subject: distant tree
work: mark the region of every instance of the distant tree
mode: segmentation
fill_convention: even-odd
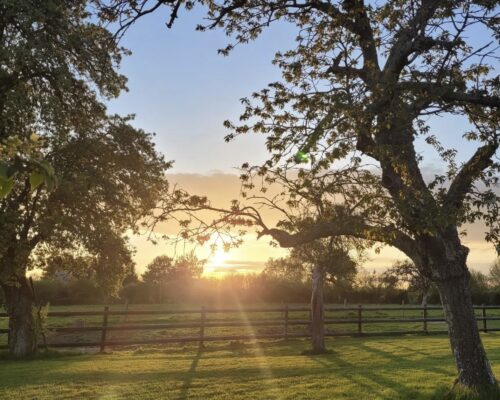
[[[490,282],[489,277],[485,274],[479,271],[471,270],[471,282],[470,280],[471,292],[473,301],[477,304],[487,304],[490,300]]]
[[[500,256],[492,265],[489,271],[489,277],[491,286],[495,287],[496,288],[500,288]]]
[[[421,305],[426,306],[430,290],[433,284],[431,279],[423,275],[421,271],[416,267],[414,263],[408,260],[408,261],[397,262],[384,273],[384,277],[387,281],[391,280],[396,284],[401,282],[409,286],[407,290],[417,292],[421,295]]]
[[[193,279],[200,277],[203,272],[203,268],[205,261],[197,258],[193,252],[175,259],[164,255],[156,257],[151,263],[146,266],[146,270],[142,275],[142,280],[147,284],[149,284],[152,290],[157,289],[156,296],[159,302],[163,302],[167,295],[168,287],[174,291],[181,291],[186,289]]]
[[[173,259],[170,257],[164,255],[155,257],[153,261],[147,265],[145,271],[142,275],[142,280],[147,283],[158,284],[168,279],[174,269]]]
[[[312,286],[311,294],[312,348],[314,353],[325,353],[324,328],[324,285],[326,280],[332,284],[340,282],[352,281],[356,275],[357,263],[349,253],[346,244],[331,238],[317,241],[293,248],[288,257],[268,261],[264,272],[286,279],[299,282],[307,278],[311,278]]]
[[[264,274],[285,280],[288,280],[292,282],[301,282],[305,280],[310,273],[301,259],[294,257],[291,254],[287,257],[283,257],[274,259],[270,258],[266,263],[263,272]]]
[[[142,275],[142,281],[150,283],[160,283],[163,281],[170,281],[186,279],[199,278],[203,272],[203,267],[205,263],[205,260],[200,260],[192,253],[180,257],[175,260],[168,256],[164,255],[156,257],[153,261],[146,266],[146,270]]]
[[[50,247],[47,249],[43,246],[39,246],[44,250],[35,251],[35,253],[32,267],[43,271],[43,279],[55,279],[65,282],[83,280],[87,280],[94,283],[100,290],[104,301],[116,295],[121,287],[126,284],[137,281],[137,276],[134,269],[134,263],[131,257],[130,249],[127,247],[115,247],[105,258],[99,255],[94,255],[84,252],[82,254],[68,252],[67,250],[59,251]],[[95,301],[101,300],[96,298]]]

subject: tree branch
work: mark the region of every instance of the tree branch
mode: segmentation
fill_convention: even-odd
[[[465,197],[471,189],[473,182],[481,175],[482,171],[492,164],[492,158],[498,149],[500,143],[498,140],[494,143],[490,143],[478,148],[474,154],[464,165],[451,184],[446,196],[443,206],[445,210],[453,209],[454,210],[460,209],[463,205]]]
[[[358,217],[350,217],[341,221],[331,222],[317,222],[307,227],[302,228],[299,232],[291,233],[278,229],[268,229],[261,232],[258,236],[268,235],[272,236],[282,247],[295,247],[322,238],[338,236],[350,236],[366,240],[382,242],[397,248],[409,256],[413,258],[415,254],[416,245],[413,239],[400,231],[393,226],[379,227],[369,226]]]
[[[444,2],[437,0],[423,0],[421,6],[417,11],[414,18],[409,22],[407,27],[401,30],[396,37],[396,41],[391,50],[384,68],[384,73],[387,75],[399,76],[399,74],[408,62],[408,58],[414,51],[421,51],[421,47],[424,45],[423,41],[425,32],[425,28],[429,20],[431,19],[438,8]]]
[[[476,92],[455,91],[455,87],[432,82],[399,82],[396,88],[403,90],[411,90],[424,92],[432,98],[436,98],[448,103],[455,102],[472,104],[491,107],[500,108],[500,96],[486,95],[484,93]]]

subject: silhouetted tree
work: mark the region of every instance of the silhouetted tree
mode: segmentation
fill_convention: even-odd
[[[94,15],[88,1],[57,1],[1,2],[0,10],[0,145],[10,141],[14,134],[22,143],[36,138],[36,176],[30,168],[25,168],[22,150],[0,161],[13,168],[17,178],[9,186],[10,194],[0,201],[0,282],[9,316],[9,348],[13,355],[24,356],[36,350],[35,320],[32,313],[33,295],[25,274],[34,250],[56,252],[60,250],[91,255],[96,261],[95,271],[104,286],[113,289],[123,268],[130,260],[130,252],[124,232],[137,229],[136,224],[149,213],[165,183],[164,173],[169,165],[156,151],[149,134],[129,126],[128,118],[108,117],[102,99],[116,97],[125,86],[125,78],[116,71],[124,51],[113,40],[112,35]],[[47,184],[51,175],[55,176],[51,184],[41,185],[44,180]]]
[[[418,268],[410,261],[404,261],[402,262],[397,262],[384,273],[385,279],[393,279],[395,283],[401,282],[407,284],[410,291],[415,291],[419,293],[421,297],[421,305],[426,307],[430,289],[432,285],[432,281],[428,277],[424,276]]]

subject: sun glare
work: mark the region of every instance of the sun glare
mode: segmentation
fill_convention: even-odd
[[[217,249],[214,253],[210,258],[210,262],[209,264],[214,267],[220,267],[224,265],[228,259],[228,253],[223,250],[224,249]]]

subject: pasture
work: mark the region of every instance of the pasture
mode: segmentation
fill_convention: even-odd
[[[327,338],[328,355],[308,355],[309,343],[307,339],[208,342],[200,349],[196,343],[144,346],[108,347],[105,354],[98,354],[98,348],[78,348],[72,351],[43,351],[35,359],[22,361],[9,359],[5,352],[0,364],[0,399],[215,399],[388,399],[441,399],[453,383],[455,368],[446,335],[419,335],[383,336],[386,331],[422,330],[422,322],[365,323],[362,332],[382,334],[375,336]],[[208,321],[227,322],[244,319],[249,326],[207,327],[205,335],[269,334],[282,332],[282,326],[251,326],[252,321],[281,320],[282,316],[280,312],[247,312],[242,308],[236,312],[208,315]],[[195,313],[175,314],[109,316],[110,325],[137,324],[186,323],[199,321],[200,315]],[[196,336],[200,328],[178,328],[165,330],[109,331],[110,340],[138,340],[142,338],[155,340],[167,337]],[[47,324],[49,341],[87,342],[98,339],[100,332],[57,333],[54,328],[72,327],[76,317],[50,317]],[[399,320],[403,318],[415,319],[421,316],[422,310],[406,310],[393,306],[387,310],[371,310],[366,305],[362,314],[368,319]],[[482,336],[496,375],[500,375],[500,333],[489,332]],[[50,308],[50,312],[102,311],[103,306],[66,306]],[[335,319],[354,318],[357,312],[350,310],[328,311],[326,317]],[[129,306],[129,311],[147,310],[152,311],[173,310],[172,306],[148,305]],[[102,316],[89,315],[77,319],[87,327],[101,325]],[[356,334],[357,324],[342,324],[328,327],[329,333],[339,329]],[[290,320],[308,318],[306,311],[290,311]],[[444,323],[428,322],[429,332],[445,329]],[[290,325],[291,333],[302,333],[308,327]],[[442,311],[429,309],[428,318],[440,318]],[[488,321],[488,328],[498,328],[499,320]],[[111,311],[124,311],[124,305],[113,305]],[[500,311],[492,308],[487,314],[497,317]],[[6,328],[7,318],[0,318],[0,328]],[[177,311],[196,308],[176,306]],[[6,335],[2,335],[1,340],[5,345]],[[482,310],[477,310],[478,317],[482,315]]]
[[[5,399],[146,399],[359,399],[365,400],[440,399],[453,382],[455,369],[446,336],[402,336],[397,338],[387,337],[338,338],[326,340],[330,354],[311,356],[302,353],[309,348],[307,340],[265,341],[246,343],[211,343],[201,350],[194,344],[183,346],[141,347],[127,349],[105,354],[88,354],[50,353],[33,360],[19,361],[5,359],[0,362],[0,398]],[[484,343],[496,374],[500,376],[500,333],[483,334]]]

